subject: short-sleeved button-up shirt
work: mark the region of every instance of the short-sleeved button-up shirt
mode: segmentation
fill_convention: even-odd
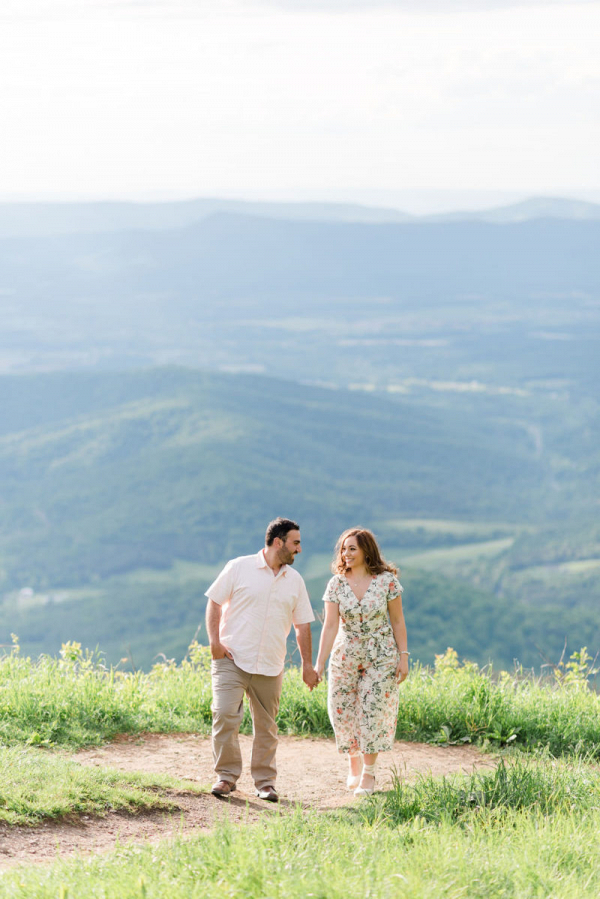
[[[236,665],[246,672],[272,676],[278,675],[284,667],[286,651],[286,640],[292,626],[313,622],[314,616],[304,581],[301,575],[288,565],[284,565],[276,575],[268,565],[262,550],[256,554],[232,559],[205,593],[208,598],[223,607],[220,624],[220,641],[230,649]]]

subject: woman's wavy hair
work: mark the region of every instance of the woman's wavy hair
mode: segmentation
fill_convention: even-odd
[[[334,574],[345,575],[347,570],[342,554],[343,545],[347,538],[352,536],[356,538],[357,543],[363,553],[367,570],[373,576],[386,572],[397,575],[398,571],[394,565],[383,558],[375,537],[373,533],[367,529],[356,527],[344,531],[337,541],[331,568]]]

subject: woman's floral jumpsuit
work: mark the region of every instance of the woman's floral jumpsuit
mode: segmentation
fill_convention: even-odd
[[[330,659],[328,671],[328,709],[339,752],[359,753],[372,753],[391,750],[395,735],[399,701],[399,684],[395,674],[399,655],[388,613],[387,604],[401,595],[403,589],[397,578],[388,571],[374,577],[362,600],[358,600],[345,577],[336,575],[329,581],[323,599],[339,605],[340,624]]]

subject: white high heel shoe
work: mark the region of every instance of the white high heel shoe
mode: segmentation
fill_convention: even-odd
[[[358,786],[354,791],[354,796],[373,795],[375,788],[375,784],[371,787],[362,787]],[[375,778],[376,767],[376,763],[370,765],[363,764],[363,774],[366,774]]]

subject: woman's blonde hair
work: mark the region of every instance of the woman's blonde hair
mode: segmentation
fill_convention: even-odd
[[[358,545],[364,554],[365,566],[372,576],[387,572],[397,576],[398,571],[396,567],[383,558],[375,537],[373,533],[367,529],[356,527],[344,531],[337,541],[331,568],[334,574],[345,575],[347,568],[342,556],[343,545],[348,537],[355,537]]]

